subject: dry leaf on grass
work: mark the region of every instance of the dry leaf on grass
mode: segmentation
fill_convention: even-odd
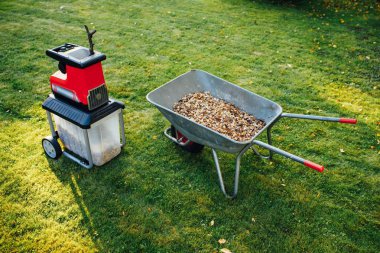
[[[218,243],[221,244],[225,244],[226,242],[226,240],[222,238],[218,240]]]
[[[229,249],[225,248],[223,248],[219,251],[221,252],[224,253],[232,253]]]

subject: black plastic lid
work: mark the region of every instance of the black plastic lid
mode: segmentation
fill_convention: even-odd
[[[108,103],[101,107],[95,110],[91,111],[85,110],[82,108],[76,107],[71,104],[66,103],[64,100],[58,99],[51,94],[44,102],[42,105],[42,108],[82,128],[87,129],[91,128],[91,125],[96,122],[111,114],[119,109],[124,109],[125,107],[122,102],[111,99]]]
[[[85,68],[89,66],[104,60],[106,59],[106,55],[102,53],[95,51],[94,55],[90,55],[90,51],[88,48],[77,45],[70,43],[64,43],[66,44],[47,50],[46,51],[46,55],[60,62],[62,62],[74,67],[81,68]]]

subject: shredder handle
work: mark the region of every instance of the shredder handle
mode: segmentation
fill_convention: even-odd
[[[275,147],[263,142],[256,140],[254,140],[253,143],[257,145],[267,149],[281,155],[291,159],[302,164],[319,172],[323,172],[324,170],[324,166],[320,165],[310,161],[304,159],[300,157],[287,152]]]

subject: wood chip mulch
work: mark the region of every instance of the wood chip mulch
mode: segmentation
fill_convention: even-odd
[[[173,105],[173,109],[174,111],[195,121],[196,122],[214,130],[236,141],[244,141],[249,140],[265,126],[265,122],[261,120],[257,119],[253,116],[241,110],[232,104],[224,101],[224,100],[213,97],[209,92],[197,92],[186,95]]]

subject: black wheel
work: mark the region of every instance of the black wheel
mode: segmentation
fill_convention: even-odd
[[[57,139],[51,136],[49,136],[42,139],[42,144],[45,154],[49,157],[53,159],[58,159],[62,154],[62,150],[59,143],[58,143]]]
[[[182,149],[191,153],[196,153],[201,152],[204,147],[205,146],[198,143],[194,142],[191,141],[188,145],[184,146],[179,145]],[[182,142],[185,143],[188,139],[184,136],[177,130],[176,130],[174,126],[171,126],[171,134],[174,138],[178,139],[182,137]]]

